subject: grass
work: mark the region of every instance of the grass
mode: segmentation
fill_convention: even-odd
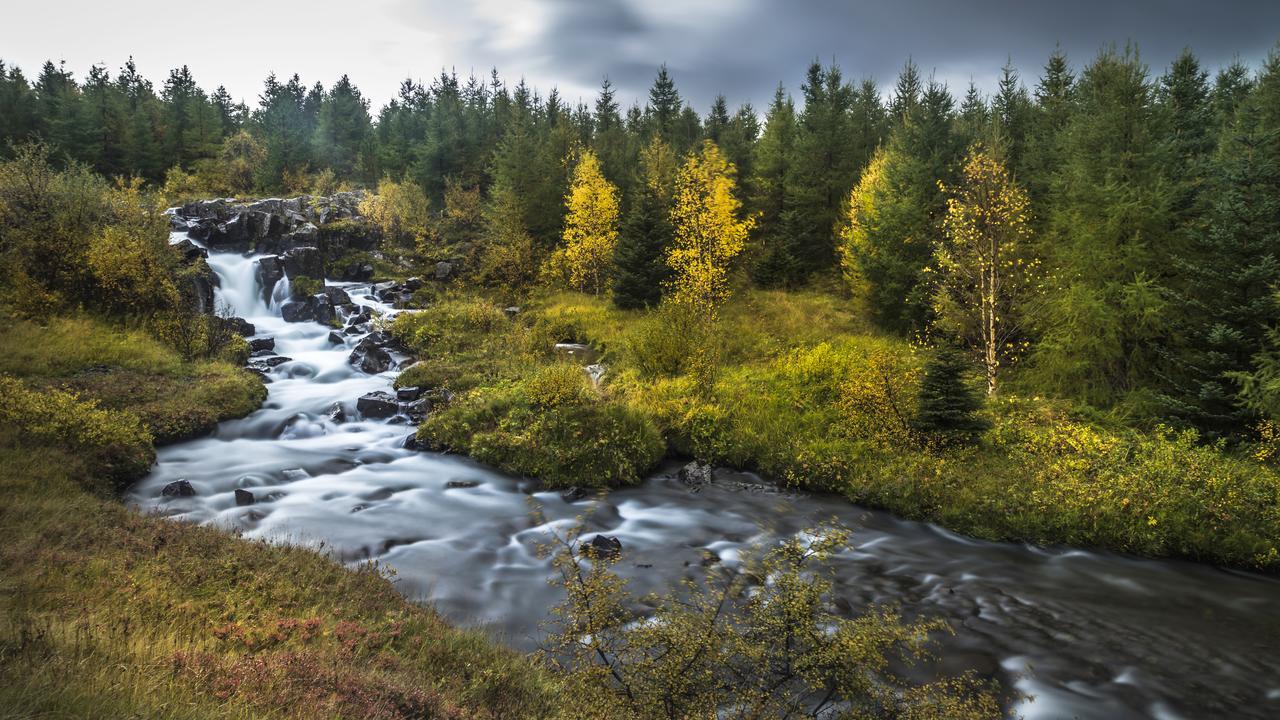
[[[496,646],[480,633],[452,628],[429,609],[409,603],[396,591],[392,574],[371,563],[354,571],[315,551],[246,540],[223,531],[141,515],[121,505],[109,490],[145,471],[154,456],[151,437],[174,439],[217,419],[251,412],[263,398],[261,384],[226,363],[187,363],[142,332],[120,330],[90,318],[52,320],[44,326],[15,321],[1,332],[0,380],[7,400],[0,415],[0,615],[0,718],[109,717],[184,718],[529,718],[565,716],[562,680],[531,660]]]
[[[422,442],[474,455],[513,472],[537,475],[555,486],[633,483],[664,454],[644,441],[653,430],[678,454],[760,472],[800,488],[841,493],[853,501],[983,538],[1094,547],[1159,557],[1178,557],[1272,572],[1280,569],[1280,473],[1241,452],[1201,443],[1191,434],[1132,428],[1070,405],[1007,391],[987,406],[993,427],[975,447],[923,447],[909,429],[923,360],[910,344],[870,332],[843,300],[821,292],[744,291],[725,307],[714,339],[719,368],[710,387],[699,385],[689,372],[690,338],[663,313],[618,311],[599,298],[569,293],[536,296],[513,320],[478,298],[447,298],[423,314],[402,320],[396,331],[426,359],[403,376],[400,383],[450,388],[458,397],[419,428]],[[532,402],[529,395],[547,369],[565,361],[550,346],[564,340],[588,343],[599,351],[608,370],[600,386],[560,407]],[[628,428],[566,434],[544,430],[556,418],[569,423],[585,408],[626,414],[635,420]],[[620,472],[607,473],[575,451],[585,443],[628,460]],[[462,316],[487,318],[481,323],[441,321]]]

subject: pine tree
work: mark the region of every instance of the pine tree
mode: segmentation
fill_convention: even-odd
[[[681,99],[665,63],[659,69],[649,93],[649,102],[646,108],[647,123],[650,132],[655,133],[669,144],[673,144],[676,125],[682,106]]]
[[[666,259],[673,237],[673,231],[669,221],[671,192],[675,165],[674,152],[656,136],[641,155],[641,178],[636,195],[621,227],[614,257],[615,275],[613,289],[614,304],[619,308],[632,309],[656,306],[662,299],[664,290],[673,275]]]
[[[321,102],[316,123],[316,128],[312,142],[312,155],[322,166],[330,168],[339,178],[350,178],[359,176],[367,149],[366,144],[369,136],[371,120],[368,111],[369,103],[352,83],[347,75],[343,75],[330,89]]]
[[[945,346],[937,349],[926,363],[917,401],[917,412],[914,423],[915,430],[929,440],[942,445],[950,445],[971,442],[989,427],[991,423],[977,413],[984,407],[981,395],[967,380],[969,366],[963,355],[953,348]]]
[[[1108,49],[1085,70],[1075,90],[1078,107],[1062,130],[1059,147],[1063,159],[1051,177],[1049,235],[1044,244],[1054,289],[1037,321],[1041,341],[1035,353],[1034,371],[1042,387],[1098,404],[1107,404],[1152,381],[1157,340],[1168,332],[1164,288],[1156,275],[1160,270],[1154,252],[1170,240],[1169,184],[1162,175],[1162,151],[1152,85],[1135,51],[1128,49],[1122,54]]]
[[[794,104],[780,84],[776,90],[766,118],[764,133],[756,147],[754,166],[755,170],[749,181],[749,206],[758,218],[756,235],[759,247],[756,263],[750,268],[754,282],[766,287],[775,287],[784,285],[800,273],[790,249],[789,236],[784,219],[787,195],[787,180],[794,150],[796,123]]]

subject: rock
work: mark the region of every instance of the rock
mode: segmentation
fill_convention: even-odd
[[[350,326],[362,324],[371,322],[373,318],[372,314],[367,308],[348,318],[347,325]]]
[[[402,445],[404,449],[415,451],[419,451],[424,449],[422,445],[417,439],[416,432],[407,436]]]
[[[365,282],[373,278],[374,269],[372,265],[367,263],[352,263],[343,268],[340,273],[340,278],[345,281],[356,282]]]
[[[552,347],[554,351],[570,359],[589,364],[594,362],[598,359],[599,353],[589,345],[580,343],[564,342],[559,342]]]
[[[310,297],[307,301],[311,306],[311,310],[314,320],[322,324],[330,324],[336,318],[336,311],[332,302],[327,294],[319,293]]]
[[[413,423],[421,423],[431,413],[432,405],[430,398],[421,398],[402,405],[402,410],[409,418]]]
[[[282,318],[287,322],[302,322],[315,320],[314,308],[310,301],[291,300],[282,304],[280,309]]]
[[[275,346],[275,341],[273,337],[250,339],[249,344],[250,350],[254,352],[263,351],[273,351]]]
[[[573,486],[561,492],[560,496],[565,503],[574,503],[587,497],[589,493],[587,489],[577,486]]]
[[[366,323],[364,324],[350,325],[342,331],[344,335],[360,335],[368,333],[370,330],[370,326]]]
[[[509,318],[513,318],[521,312],[521,307],[517,306],[509,306],[503,309],[504,314]]]
[[[441,261],[436,263],[434,271],[435,280],[444,281],[451,279],[454,274],[454,268],[453,264],[446,261]]]
[[[396,389],[396,395],[398,400],[407,402],[416,400],[423,394],[424,389],[415,386],[413,387],[404,387]]]
[[[396,344],[396,340],[391,334],[384,331],[374,331],[363,337],[356,347],[363,349],[385,348]]]
[[[208,255],[208,251],[200,247],[187,237],[170,246],[178,252],[181,257],[184,264],[189,264],[199,259],[207,259]]]
[[[417,277],[410,277],[404,282],[403,286],[410,292],[415,292],[422,287],[424,283],[422,279]]]
[[[322,293],[327,296],[333,306],[348,305],[353,302],[348,293],[342,288],[334,286],[327,286],[323,288]]]
[[[186,280],[184,292],[194,311],[199,314],[212,314],[216,311],[215,298],[215,289],[219,284],[219,278],[203,258],[197,257],[193,262],[190,269],[180,275]]]
[[[312,246],[301,246],[288,250],[280,256],[281,263],[286,276],[290,278],[305,276],[313,279],[322,280],[325,276],[323,255],[319,248]]]
[[[347,420],[345,406],[341,403],[334,403],[330,408],[327,414],[328,419],[334,423],[343,423]]]
[[[343,336],[336,331],[331,331],[328,336],[328,340],[331,344],[340,345],[345,343]]]
[[[243,337],[249,337],[256,334],[256,329],[253,324],[239,317],[229,317],[222,321],[235,333]]]
[[[268,256],[259,259],[256,264],[255,274],[262,291],[264,301],[270,301],[275,286],[284,276],[284,270],[279,256]]]
[[[383,391],[375,391],[360,397],[357,402],[357,411],[367,418],[387,418],[396,414],[399,409],[398,404],[393,396]]]
[[[249,358],[258,358],[272,356],[276,355],[275,350],[268,349],[264,349],[251,352]]]
[[[622,548],[622,543],[617,537],[598,534],[588,542],[580,544],[580,553],[590,557],[615,558],[621,554]]]
[[[602,377],[606,373],[606,368],[600,364],[592,364],[584,367],[583,369],[591,381],[594,386],[598,386]]]
[[[286,235],[284,239],[288,246],[295,248],[307,246],[314,246],[319,239],[319,229],[313,224],[309,222],[305,222],[296,229]]]
[[[698,486],[709,484],[713,482],[713,468],[708,464],[695,461],[687,464],[680,469],[678,473],[678,478],[687,485]]]
[[[453,480],[446,482],[445,489],[454,489],[473,488],[479,486],[480,482],[476,480]]]
[[[393,359],[386,350],[376,347],[365,349],[355,349],[349,357],[349,363],[358,367],[367,374],[376,374],[390,370],[394,363]]]
[[[176,481],[168,483],[161,491],[161,495],[165,497],[192,497],[197,494],[190,482],[184,479],[181,479]]]
[[[285,363],[292,361],[292,358],[284,356],[275,356],[252,361],[249,366],[250,369],[265,373],[269,370]]]
[[[236,505],[239,506],[246,506],[255,505],[256,499],[253,493],[247,490],[238,488],[234,490]]]

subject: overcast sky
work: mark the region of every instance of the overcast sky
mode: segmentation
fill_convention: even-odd
[[[226,86],[232,95],[254,105],[265,75],[299,73],[308,84],[349,74],[376,108],[393,96],[403,78],[429,80],[444,68],[486,75],[493,66],[512,84],[522,76],[543,92],[556,85],[567,101],[591,100],[605,74],[617,85],[624,107],[645,92],[659,63],[667,63],[683,96],[703,113],[718,91],[734,105],[749,100],[762,110],[779,80],[797,95],[799,82],[810,60],[836,61],[851,79],[871,77],[888,86],[908,56],[960,94],[972,78],[984,91],[1009,57],[1031,85],[1057,43],[1078,67],[1106,44],[1134,41],[1156,75],[1183,46],[1191,46],[1211,69],[1238,57],[1256,65],[1280,38],[1280,0],[896,0],[892,2],[803,0],[233,0],[185,5],[173,0],[7,0],[0,14],[0,58],[34,76],[45,59],[64,60],[79,78],[96,62],[115,70],[132,54],[142,72],[160,85],[169,68],[187,63],[203,87]]]

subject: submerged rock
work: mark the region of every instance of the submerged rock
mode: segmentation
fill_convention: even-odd
[[[255,504],[256,499],[253,493],[247,490],[238,488],[234,491],[236,506],[249,506]]]
[[[589,557],[616,558],[622,553],[622,543],[617,537],[598,534],[588,542],[580,544],[580,553]]]
[[[314,308],[309,300],[291,300],[281,304],[281,318],[287,322],[302,322],[315,320]]]
[[[678,473],[678,478],[683,482],[688,485],[696,487],[712,483],[713,481],[713,469],[711,465],[695,461],[687,464],[680,469]]]
[[[573,503],[583,499],[589,495],[589,491],[585,488],[574,486],[564,490],[560,494],[563,501],[567,503]]]

